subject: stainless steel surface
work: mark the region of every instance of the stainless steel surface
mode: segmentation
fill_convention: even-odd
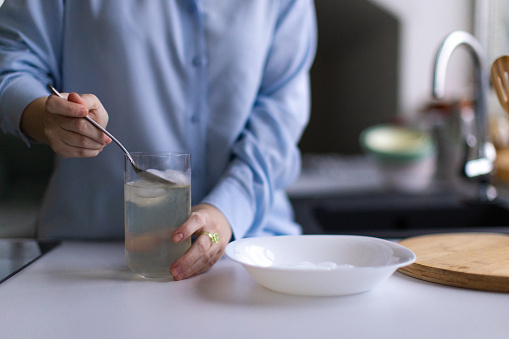
[[[488,81],[488,77],[486,71],[486,59],[484,50],[478,40],[468,32],[460,31],[454,31],[446,37],[440,47],[436,56],[433,78],[433,96],[438,99],[443,99],[445,95],[445,87],[447,70],[450,58],[455,49],[460,46],[466,46],[468,49],[474,61],[476,82],[475,97],[475,105],[476,135],[469,135],[465,141],[465,146],[467,150],[463,174],[468,178],[476,179],[479,183],[480,187],[479,192],[479,199],[484,200],[493,200],[496,196],[496,192],[489,182],[489,178],[493,170],[494,155],[493,146],[487,139],[487,115],[486,94]],[[476,157],[471,160],[470,155],[472,150],[476,150]]]
[[[136,172],[139,177],[149,181],[155,182],[159,182],[167,184],[175,184],[174,182],[163,176],[156,174],[158,173],[149,172],[138,167],[134,160],[123,144],[118,141],[114,136],[92,119],[88,116],[83,117],[86,119],[109,137],[120,147],[127,157],[133,168]],[[48,87],[52,93],[58,96],[63,99],[65,99],[54,87],[48,84],[47,88]]]

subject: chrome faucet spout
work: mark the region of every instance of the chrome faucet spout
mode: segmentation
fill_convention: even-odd
[[[469,136],[469,140],[465,142],[468,148],[475,148],[477,151],[476,159],[466,161],[463,170],[464,175],[469,178],[478,178],[481,183],[481,199],[486,200],[493,200],[488,196],[487,187],[488,178],[492,172],[493,168],[494,156],[491,151],[493,145],[488,141],[487,132],[488,124],[486,94],[488,87],[488,75],[486,72],[486,57],[483,47],[475,37],[469,33],[464,31],[454,31],[447,36],[442,43],[437,53],[434,67],[432,93],[436,99],[443,99],[445,96],[445,89],[447,69],[451,56],[458,46],[464,46],[468,49],[474,62],[475,74],[475,113],[476,135],[474,139]],[[476,141],[472,146],[472,139]]]
[[[445,96],[445,87],[447,70],[450,58],[457,47],[463,45],[469,49],[473,58],[475,64],[476,76],[478,84],[481,80],[483,85],[487,85],[487,78],[484,74],[486,60],[484,49],[476,38],[469,33],[464,31],[454,31],[446,37],[440,47],[436,56],[435,62],[433,82],[433,96],[438,99],[443,99]]]

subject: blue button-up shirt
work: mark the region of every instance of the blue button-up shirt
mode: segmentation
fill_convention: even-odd
[[[300,229],[292,220],[292,209],[284,190],[299,175],[300,159],[297,143],[308,121],[310,101],[309,70],[315,53],[316,37],[314,10],[312,0],[194,0],[66,0],[7,0],[0,10],[0,123],[3,131],[16,134],[27,140],[18,128],[22,112],[32,100],[49,94],[45,86],[49,82],[62,92],[94,93],[101,101],[109,114],[108,129],[131,151],[156,152],[186,152],[192,155],[192,204],[204,202],[217,206],[230,222],[235,238],[273,234],[296,234]],[[45,196],[39,221],[39,236],[49,238],[115,238],[123,236],[123,152],[112,143],[95,158],[57,159],[55,169]]]

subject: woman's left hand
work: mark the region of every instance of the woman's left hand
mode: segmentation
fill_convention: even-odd
[[[191,214],[187,221],[174,231],[172,238],[174,242],[180,242],[195,234],[197,237],[190,249],[170,266],[170,272],[175,280],[181,280],[205,272],[215,264],[224,254],[226,246],[229,242],[232,235],[232,231],[228,221],[224,215],[215,207],[209,204],[200,204],[193,207]],[[205,232],[212,234],[217,233],[219,237],[219,242],[215,243],[207,234],[202,234]]]

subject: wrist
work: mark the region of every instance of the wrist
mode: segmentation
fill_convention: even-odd
[[[36,99],[26,106],[22,114],[20,122],[20,128],[21,132],[31,139],[43,143],[48,144],[48,140],[44,132],[44,124],[43,115],[45,111],[45,104],[47,97],[41,97]]]

